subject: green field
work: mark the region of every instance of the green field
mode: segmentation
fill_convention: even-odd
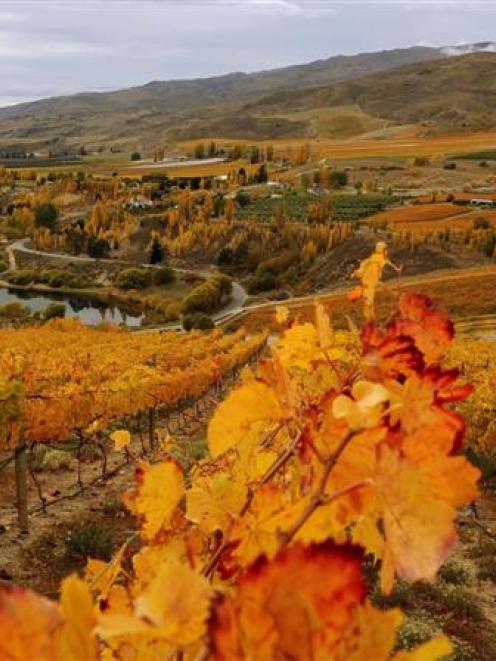
[[[355,221],[383,210],[394,201],[394,197],[383,195],[358,195],[338,194],[328,197],[299,192],[289,192],[280,197],[272,197],[254,198],[247,205],[237,208],[237,219],[251,219],[256,218],[266,222],[273,218],[284,217],[294,220],[303,221],[307,218],[310,205],[329,201],[332,219],[339,221]]]

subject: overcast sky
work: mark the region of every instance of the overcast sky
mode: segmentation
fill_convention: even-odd
[[[496,40],[496,0],[391,0],[387,1],[345,0],[64,0],[0,0],[0,105],[86,90],[105,90],[142,84],[154,80],[206,76],[235,71],[251,71],[301,63],[338,54],[350,54],[417,45],[445,45]]]

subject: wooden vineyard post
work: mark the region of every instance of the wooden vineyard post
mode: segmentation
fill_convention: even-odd
[[[22,435],[14,451],[15,478],[16,486],[16,498],[18,517],[18,523],[20,532],[26,535],[29,531],[27,495],[27,459],[26,446]]]
[[[155,407],[150,407],[148,412],[149,414],[149,442],[150,448],[153,452],[155,445]]]

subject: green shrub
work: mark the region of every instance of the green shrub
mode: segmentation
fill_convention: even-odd
[[[58,212],[56,207],[51,203],[47,203],[45,204],[38,205],[34,207],[35,221],[35,225],[38,227],[46,227],[50,229],[54,229],[58,216]]]
[[[115,286],[122,289],[143,289],[151,285],[152,279],[152,269],[133,267],[120,271],[117,275],[114,281]]]
[[[47,306],[43,312],[43,320],[47,321],[54,318],[61,318],[65,317],[66,308],[64,304],[62,303],[53,302]]]
[[[279,276],[279,282],[283,283],[287,283],[291,284],[296,282],[299,277],[299,273],[297,265],[293,265],[281,274]]]
[[[80,460],[84,462],[93,462],[102,458],[102,453],[99,447],[94,443],[90,442],[86,442],[79,448],[75,448],[74,453],[76,457],[79,455]]]
[[[450,584],[441,581],[433,587],[434,596],[439,601],[447,608],[461,616],[467,617],[474,620],[480,619],[481,615],[481,609],[475,594],[463,586]]]
[[[165,254],[163,246],[159,238],[155,236],[152,241],[150,251],[150,259],[149,257],[150,264],[158,264],[162,262],[164,258]]]
[[[238,191],[235,196],[235,199],[236,203],[242,207],[244,207],[250,204],[251,200],[250,196],[247,192],[243,191]]]
[[[113,539],[111,534],[107,528],[92,522],[88,522],[75,526],[70,532],[66,542],[66,556],[71,559],[76,560],[85,560],[89,557],[109,561],[111,557],[113,546]]]
[[[9,283],[21,286],[25,286],[35,281],[36,275],[34,271],[28,269],[24,269],[11,272],[7,274],[6,279]]]
[[[153,270],[153,277],[152,275],[153,284],[157,286],[167,284],[175,280],[175,275],[173,269],[167,267],[158,268]]]
[[[345,171],[341,171],[335,170],[330,173],[330,184],[331,188],[338,188],[346,186],[348,183],[348,173]]]
[[[141,160],[141,156],[140,152],[136,151],[135,151],[133,152],[132,152],[130,157],[132,161],[137,161]]]
[[[16,301],[12,301],[14,302],[7,303],[0,306],[0,317],[12,320],[25,318],[30,316],[31,312],[29,308]]]
[[[479,579],[484,580],[488,580],[496,584],[496,559],[492,556],[487,556],[480,559],[478,563],[479,567],[478,575]]]
[[[40,271],[29,269],[14,271],[8,273],[5,278],[9,283],[20,286],[26,286],[30,284],[45,284],[54,288],[64,287],[73,288],[81,288],[88,284],[86,279],[69,271],[58,269],[43,269]]]
[[[110,246],[108,241],[93,235],[91,235],[88,240],[88,244],[87,251],[89,256],[96,259],[105,257],[109,255],[110,251]]]
[[[58,288],[62,287],[71,288],[80,288],[86,286],[88,283],[86,279],[70,271],[61,269],[51,268],[47,268],[40,271],[32,271],[32,282],[44,284],[53,288]]]
[[[255,276],[262,276],[268,274],[276,275],[285,271],[292,267],[296,266],[299,262],[300,258],[296,253],[284,252],[279,255],[260,262],[256,269]]]
[[[454,650],[452,654],[448,657],[446,657],[446,661],[474,661],[477,657],[475,650],[471,644],[466,641],[458,639],[452,635],[450,635],[450,641],[454,646]]]
[[[448,583],[457,585],[466,583],[470,577],[470,572],[465,564],[458,560],[453,559],[449,559],[440,569],[438,573],[439,578],[445,582]]]
[[[48,449],[46,452],[42,461],[41,468],[48,471],[57,472],[61,470],[68,470],[71,466],[71,457],[69,453],[65,451],[56,449]]]
[[[411,649],[417,647],[439,634],[440,632],[439,628],[432,619],[432,615],[428,613],[418,612],[407,618],[398,632],[397,639],[397,644],[400,649]]]
[[[183,314],[188,314],[196,312],[201,312],[208,313],[213,311],[221,305],[223,299],[231,293],[232,285],[231,280],[225,276],[215,276],[202,283],[193,289],[186,297],[183,302],[182,308]]]
[[[121,498],[117,497],[113,497],[110,499],[105,501],[102,505],[102,510],[105,514],[110,515],[116,515],[122,512],[126,512],[126,508]]]
[[[189,331],[193,329],[205,330],[209,330],[215,328],[215,324],[211,318],[204,313],[199,312],[185,315],[182,320],[182,325],[185,331]]]
[[[218,253],[216,261],[217,265],[222,266],[228,265],[232,263],[234,258],[233,250],[228,247],[224,247]]]
[[[277,291],[274,295],[274,299],[278,301],[282,301],[286,300],[290,298],[290,294],[287,291],[283,290],[279,290],[281,291]]]
[[[276,276],[269,272],[266,272],[261,274],[256,275],[250,282],[248,286],[248,293],[251,294],[258,294],[258,293],[275,289],[277,286]]]
[[[208,447],[205,439],[198,439],[185,442],[176,442],[169,454],[177,460],[183,469],[185,473],[188,473],[195,464],[196,464],[208,454]]]
[[[488,480],[496,475],[496,455],[477,451],[470,447],[467,447],[466,454],[470,462],[474,464],[481,471],[483,480]]]
[[[45,456],[49,449],[47,446],[41,443],[36,443],[28,456],[31,470],[36,472],[40,472],[43,467],[43,463]]]
[[[182,306],[180,302],[170,302],[165,305],[162,313],[166,322],[170,322],[174,321],[179,320],[182,312]]]

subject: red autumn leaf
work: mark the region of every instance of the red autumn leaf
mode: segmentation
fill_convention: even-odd
[[[406,335],[412,337],[416,346],[421,352],[427,365],[431,365],[440,361],[446,353],[454,336],[454,329],[453,324],[445,312],[435,308],[432,301],[426,296],[409,292],[401,295],[398,306],[399,312],[395,319],[391,323],[390,327],[394,328],[395,335]]]
[[[364,600],[365,588],[360,569],[362,553],[352,546],[339,547],[331,542],[304,548],[300,543],[282,551],[270,562],[264,557],[259,558],[239,580],[237,591],[216,605],[211,623],[211,631],[215,658],[221,660],[294,658],[301,661],[319,658],[333,658],[333,651],[352,622],[354,609]]]
[[[416,347],[413,338],[396,334],[396,329],[389,327],[385,333],[379,329],[374,322],[370,322],[363,327],[361,334],[362,350],[362,358],[360,364],[360,369],[364,378],[371,380],[381,380],[385,378],[397,378],[407,376],[421,370],[424,365],[422,355]]]

